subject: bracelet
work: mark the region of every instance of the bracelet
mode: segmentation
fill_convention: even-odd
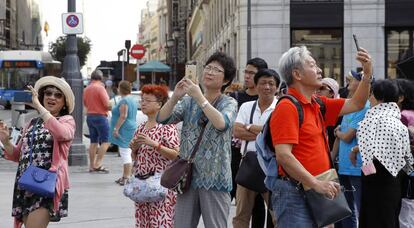
[[[246,126],[246,130],[250,132],[250,128],[252,127],[252,124],[250,124]]]
[[[200,105],[201,109],[203,109],[209,104],[208,100],[206,100]]]
[[[158,152],[161,148],[161,144],[160,142],[156,148],[156,149]]]

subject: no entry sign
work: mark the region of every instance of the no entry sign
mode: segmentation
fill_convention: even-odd
[[[144,46],[140,44],[135,44],[131,49],[130,54],[133,58],[138,59],[140,59],[144,57],[145,53],[146,50]]]

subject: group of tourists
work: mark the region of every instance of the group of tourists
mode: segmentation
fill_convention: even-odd
[[[304,196],[307,189],[332,200],[344,194],[350,214],[323,226],[330,227],[375,227],[398,228],[400,223],[402,199],[414,197],[406,191],[414,182],[411,173],[413,169],[414,101],[414,82],[404,79],[375,80],[371,55],[362,47],[355,56],[362,68],[361,72],[350,71],[346,77],[349,83],[341,90],[336,80],[322,77],[322,71],[308,49],[304,46],[290,48],[279,59],[278,70],[269,69],[265,60],[258,58],[248,59],[244,71],[244,89],[224,94],[225,89],[232,83],[237,71],[234,60],[225,53],[215,52],[205,62],[199,85],[185,77],[177,83],[171,97],[168,96],[168,88],[160,85],[144,85],[141,89],[140,109],[147,119],[144,123],[136,123],[138,105],[131,95],[132,84],[122,80],[118,85],[119,98],[112,105],[102,82],[103,76],[99,70],[93,72],[90,85],[85,89],[83,101],[87,111],[87,121],[91,143],[89,149],[89,173],[109,173],[102,160],[110,143],[118,146],[124,169],[116,183],[124,187],[132,176],[141,177],[164,172],[174,160],[193,156],[192,161],[191,184],[188,190],[178,193],[170,188],[162,200],[155,202],[135,202],[135,227],[165,227],[196,228],[202,216],[205,228],[227,228],[232,201],[237,210],[231,221],[234,228],[261,227],[319,227],[318,222],[314,212]],[[69,85],[61,78],[49,76],[40,79],[30,89],[33,99],[31,104],[40,114],[23,129],[21,139],[16,146],[10,142],[8,128],[4,122],[0,122],[0,139],[6,149],[5,158],[19,163],[14,187],[12,215],[15,219],[15,227],[47,227],[50,221],[58,221],[68,213],[68,155],[75,131],[75,121],[71,115],[74,108],[74,95]],[[266,191],[258,191],[238,182],[236,176],[247,154],[257,151],[256,142],[265,125],[269,125],[270,142],[277,165],[273,168],[278,175],[266,175]],[[30,165],[58,173],[54,198],[31,193],[20,186],[19,179]],[[331,171],[340,179],[320,179],[320,175]],[[179,135],[176,124],[181,122],[182,126]]]

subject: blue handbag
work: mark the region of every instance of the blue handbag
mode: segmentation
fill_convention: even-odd
[[[38,120],[34,126],[33,126],[32,130],[30,150],[29,154],[30,164],[21,176],[18,181],[18,185],[20,189],[33,193],[40,196],[52,198],[55,196],[55,188],[57,177],[57,173],[37,167],[32,164],[32,153],[34,138],[34,132],[38,122]]]

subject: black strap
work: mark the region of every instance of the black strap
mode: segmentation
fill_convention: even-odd
[[[255,110],[257,105],[257,101],[255,101],[252,107],[250,115],[249,124],[252,124],[253,122],[253,118]],[[247,146],[250,141],[246,140],[245,147],[244,146],[243,156],[245,155],[247,150]]]
[[[188,160],[191,162],[192,162],[198,149],[201,142],[202,137],[204,133],[206,126],[208,122],[208,120],[202,125],[202,129],[195,145],[194,146],[193,150]],[[212,105],[215,109],[216,107],[221,99],[222,99],[223,95],[220,95],[214,100]]]
[[[34,135],[37,125],[39,121],[39,118],[38,118],[32,127],[32,131],[30,145],[29,158],[29,162],[31,165],[32,161],[32,153],[34,141]]]
[[[300,103],[297,98],[289,94],[287,94],[282,96],[281,96],[278,101],[277,104],[279,104],[283,99],[287,99],[291,101],[295,106],[298,112],[299,124],[299,129],[303,123],[304,117],[303,109]]]

